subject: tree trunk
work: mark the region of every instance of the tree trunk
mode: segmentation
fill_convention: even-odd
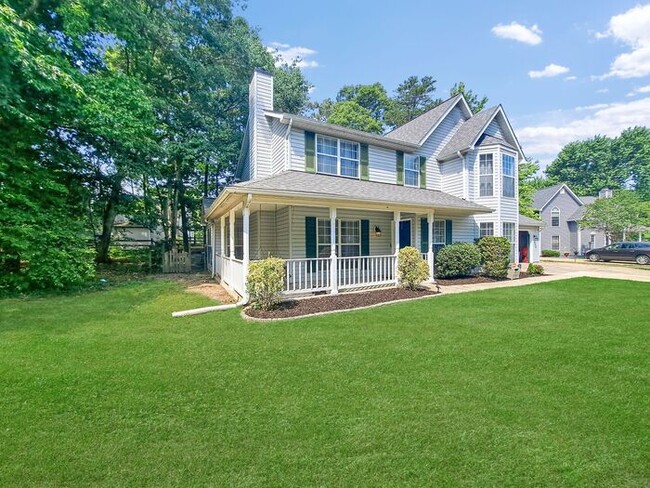
[[[181,225],[183,244],[183,248],[185,252],[189,252],[190,250],[189,231],[188,227],[187,208],[183,197],[181,200]]]
[[[109,197],[102,214],[102,233],[97,244],[97,248],[96,261],[99,263],[109,263],[109,249],[111,241],[111,236],[115,220],[118,210],[119,201],[121,194],[121,181],[113,183]]]

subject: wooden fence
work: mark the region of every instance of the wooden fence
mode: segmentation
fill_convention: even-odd
[[[173,250],[163,253],[163,273],[190,273],[192,265],[190,253]]]

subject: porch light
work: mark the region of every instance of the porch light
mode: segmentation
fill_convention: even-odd
[[[375,235],[377,238],[381,237],[382,233],[381,229],[377,226],[375,226]]]

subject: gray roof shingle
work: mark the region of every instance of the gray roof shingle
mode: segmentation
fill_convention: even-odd
[[[470,213],[489,213],[494,211],[487,207],[435,190],[423,189],[369,181],[364,181],[343,177],[294,171],[285,171],[271,176],[239,183],[229,187],[225,190],[240,193],[275,193],[288,196],[329,199],[345,199],[376,203],[398,205],[409,205],[442,209],[461,210]]]
[[[437,159],[442,161],[454,157],[458,151],[463,151],[468,149],[481,134],[488,122],[499,108],[499,105],[485,110],[475,115],[464,123],[459,128],[444,148],[440,152]]]
[[[442,118],[460,99],[462,95],[456,95],[430,110],[410,121],[396,128],[384,136],[391,139],[409,142],[413,144],[419,144],[434,126],[438,124]]]
[[[519,225],[522,226],[530,226],[539,227],[544,225],[544,221],[534,219],[520,214],[518,219],[519,221]]]
[[[533,200],[533,209],[539,210],[552,198],[554,194],[558,192],[563,183],[561,183],[549,187],[543,188],[534,193]]]
[[[477,140],[476,146],[499,145],[513,150],[517,150],[513,146],[504,140],[500,138],[484,134]]]

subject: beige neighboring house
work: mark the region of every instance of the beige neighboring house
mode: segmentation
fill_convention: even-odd
[[[124,215],[118,215],[115,220],[112,237],[112,245],[128,248],[147,247],[154,243],[159,242],[163,239],[163,235],[161,229],[153,231],[146,227],[132,223]]]
[[[249,118],[236,175],[240,182],[225,188],[206,211],[212,274],[244,298],[249,262],[272,255],[286,259],[285,294],[323,292],[330,293],[396,283],[397,251],[404,246],[415,246],[430,265],[432,281],[436,251],[453,242],[472,242],[486,235],[505,236],[511,241],[513,262],[518,262],[521,254],[520,235],[529,236],[527,256],[538,256],[539,223],[521,219],[518,210],[518,164],[525,156],[501,105],[473,114],[462,95],[455,96],[386,135],[372,134],[274,110],[272,76],[260,68],[254,72],[250,85]]]

